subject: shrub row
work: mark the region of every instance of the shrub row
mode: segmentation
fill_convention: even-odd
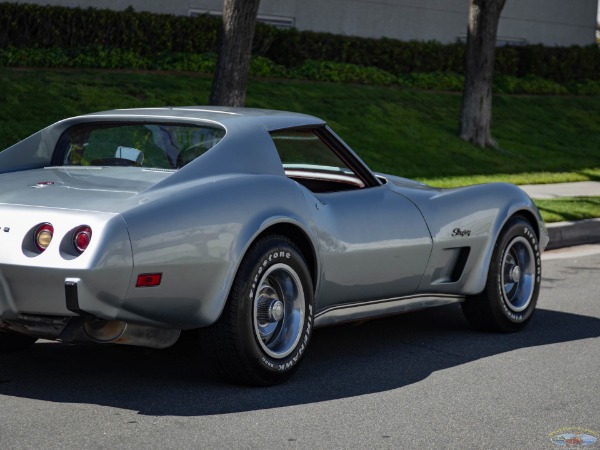
[[[166,53],[216,53],[220,19],[208,16],[190,17],[136,12],[131,9],[120,11],[72,8],[3,2],[0,6],[0,48],[64,48],[85,47],[110,48],[134,52],[141,58],[155,59]],[[294,30],[283,30],[258,23],[252,52],[256,56],[261,56],[289,69],[305,65],[307,61],[325,61],[371,67],[385,71],[395,76],[413,73],[442,72],[463,73],[465,43],[442,44],[437,42],[407,42],[384,38],[373,39]],[[600,51],[597,46],[579,47],[547,47],[537,46],[498,47],[496,57],[496,74],[516,77],[535,76],[563,83],[582,80],[600,80]]]
[[[31,4],[0,3],[0,48],[11,46],[22,48],[40,48],[53,47],[68,48],[80,46],[93,46],[118,48],[126,50],[134,50],[144,56],[155,54],[161,51],[174,51],[204,53],[216,49],[219,26],[218,20],[207,16],[189,17],[135,12],[131,9],[120,11],[60,7],[56,6],[42,6]]]
[[[32,67],[94,69],[98,68],[109,69],[185,71],[211,75],[216,67],[216,53],[202,53],[166,52],[150,57],[141,56],[134,51],[100,47],[64,49],[58,48],[43,48],[26,49],[10,48],[0,49],[0,67]],[[256,56],[251,59],[250,75],[254,77],[293,79],[330,82],[390,86],[394,85],[409,88],[446,91],[462,91],[464,84],[464,76],[455,72],[413,72],[396,76],[382,69],[345,63],[308,60],[295,67],[288,68],[262,56]],[[494,82],[495,93],[556,95],[565,94],[588,95],[600,95],[600,81],[596,80],[562,83],[534,76],[518,77],[507,75],[496,75]]]

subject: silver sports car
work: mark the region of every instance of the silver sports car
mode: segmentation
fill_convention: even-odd
[[[41,338],[71,343],[114,343],[160,348],[170,347],[185,330],[197,330],[218,372],[229,381],[252,385],[273,385],[291,377],[306,351],[314,328],[460,301],[468,322],[480,329],[513,332],[523,328],[533,314],[539,292],[541,273],[540,255],[549,238],[533,201],[516,186],[498,183],[453,189],[435,189],[411,180],[372,172],[322,120],[307,115],[269,110],[185,107],[117,110],[70,118],[53,124],[0,153],[0,351],[22,350]]]

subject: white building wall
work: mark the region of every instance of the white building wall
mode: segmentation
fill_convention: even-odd
[[[287,22],[299,29],[375,38],[388,37],[403,40],[435,40],[447,44],[465,38],[469,0],[261,0],[259,14],[263,19]],[[598,0],[508,0],[500,21],[498,36],[500,42],[543,44],[552,46],[587,45],[594,43]],[[223,0],[15,0],[20,3],[55,4],[53,5],[105,8],[121,10],[131,5],[135,10],[184,15],[209,11],[215,14],[222,10]]]
[[[594,34],[598,4],[597,0],[529,0],[525,1],[515,0],[508,0],[502,15],[498,32],[499,36],[516,37],[524,37],[528,43],[549,45],[550,46],[589,45],[595,43]]]

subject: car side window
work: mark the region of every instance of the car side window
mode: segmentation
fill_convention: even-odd
[[[295,165],[305,165],[331,167],[347,169],[345,165],[317,135],[311,130],[292,130],[290,131],[281,131],[272,133],[272,137],[280,157],[284,166]]]
[[[151,123],[116,124],[112,123],[87,123],[71,127],[62,135],[58,142],[53,161],[55,165],[78,166],[136,166],[169,169],[179,169],[204,153],[220,141],[225,134],[224,130],[212,127]]]
[[[272,132],[271,135],[280,157],[287,177],[293,179],[314,192],[332,192],[352,189],[363,188],[364,184],[356,175],[321,138],[314,130],[288,130]]]

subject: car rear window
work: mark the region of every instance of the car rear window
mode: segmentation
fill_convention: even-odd
[[[101,122],[82,124],[72,127],[65,131],[59,140],[53,156],[53,165],[76,166],[134,166],[167,169],[178,169],[200,156],[219,142],[226,133],[223,129],[207,126],[155,123],[111,123]]]

